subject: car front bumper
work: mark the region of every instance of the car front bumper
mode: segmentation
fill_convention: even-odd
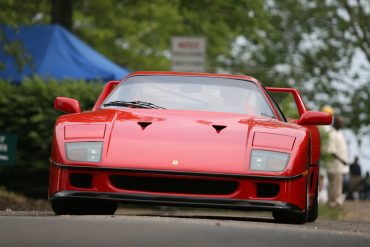
[[[108,200],[126,203],[160,205],[224,208],[271,211],[276,210],[286,210],[300,212],[305,211],[306,197],[307,175],[303,173],[293,176],[288,177],[270,176],[254,176],[235,174],[212,174],[185,172],[140,170],[134,170],[118,168],[111,168],[72,166],[60,164],[52,162],[50,173],[49,196],[49,200],[69,200],[78,199]],[[236,182],[238,185],[236,190],[230,193],[224,194],[199,194],[168,192],[159,192],[136,189],[119,188],[112,183],[111,176],[131,176],[144,178],[160,178],[176,180],[205,181],[229,181]],[[91,185],[86,188],[75,186],[71,182],[71,174],[88,174],[91,178]],[[259,184],[273,184],[279,187],[279,192],[272,196],[260,196],[257,192],[257,188]]]
[[[142,194],[129,195],[120,193],[98,192],[68,191],[60,191],[51,196],[50,200],[69,200],[73,199],[82,200],[108,200],[126,203],[139,204],[156,205],[177,206],[196,207],[217,208],[240,209],[268,211],[279,210],[286,210],[298,212],[302,211],[295,205],[283,202],[264,200],[245,200],[212,198],[175,196],[166,196]]]

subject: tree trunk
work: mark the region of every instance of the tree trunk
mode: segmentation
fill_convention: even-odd
[[[52,0],[51,19],[51,23],[56,23],[61,25],[67,29],[70,30],[72,29],[72,15],[73,5],[72,0]]]

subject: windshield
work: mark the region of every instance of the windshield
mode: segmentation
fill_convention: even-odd
[[[174,76],[169,75],[163,76],[156,75],[150,76],[135,76],[129,78],[117,88],[104,102],[103,107],[131,107],[135,102],[135,107],[139,107],[149,103],[154,105],[158,108],[185,110],[196,110],[205,111],[250,114],[275,118],[274,114],[258,86],[251,82],[243,80],[232,79],[212,77]]]

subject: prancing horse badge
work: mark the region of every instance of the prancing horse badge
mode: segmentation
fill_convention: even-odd
[[[173,160],[172,163],[174,165],[178,165],[179,163],[179,161],[177,160]]]

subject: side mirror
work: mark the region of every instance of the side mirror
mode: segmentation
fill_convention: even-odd
[[[314,111],[308,111],[304,113],[303,113],[300,118],[296,123],[300,125],[330,125],[332,122],[332,115],[328,113],[324,112]]]
[[[54,101],[54,109],[55,109],[62,112],[69,113],[80,113],[81,111],[81,109],[79,101],[75,99],[64,97],[56,97],[56,99]]]

